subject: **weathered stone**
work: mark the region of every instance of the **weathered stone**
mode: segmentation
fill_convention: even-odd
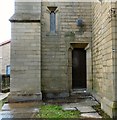
[[[35,102],[28,102],[26,103],[14,103],[4,104],[2,108],[2,111],[0,113],[0,117],[1,119],[6,118],[4,119],[13,118],[34,118],[37,113],[39,113],[39,108],[38,108],[40,104],[41,103]]]
[[[96,112],[96,110],[95,110],[90,106],[83,106],[79,107],[75,107],[82,113],[87,113]]]
[[[34,13],[36,14],[32,13],[33,14],[29,13],[15,13],[10,19],[11,22],[40,22],[40,17],[39,13]]]
[[[88,118],[103,118],[97,113],[85,113],[81,114],[81,117]]]
[[[69,96],[71,92],[74,88],[73,83],[73,73],[72,69],[73,65],[73,61],[72,57],[74,48],[81,48],[86,50],[86,77],[87,75],[86,87],[102,104],[104,110],[108,112],[106,109],[106,103],[101,100],[105,98],[112,102],[117,101],[116,93],[117,89],[116,82],[117,61],[116,58],[117,54],[116,49],[117,45],[116,40],[116,31],[117,33],[116,24],[116,10],[117,6],[116,3],[106,2],[92,2],[94,3],[80,1],[76,2],[36,2],[20,2],[16,1],[15,7],[15,14],[13,19],[17,20],[21,20],[20,22],[16,21],[12,21],[12,32],[11,55],[11,96],[16,100],[19,98],[24,100],[35,100],[42,97],[40,92],[46,93],[46,97],[52,98],[63,97]],[[55,16],[55,26],[56,30],[52,33],[50,26],[50,21],[51,17],[50,15],[52,11],[48,9],[51,7],[56,7]],[[77,19],[83,19],[83,27],[76,24]],[[114,117],[116,113],[115,109],[111,107],[111,111],[114,111],[109,116]],[[32,21],[24,21],[27,20],[40,20],[41,23]],[[35,95],[39,95],[36,99]],[[32,94],[31,98],[28,97]],[[80,80],[76,82],[81,82]]]
[[[61,106],[64,108],[73,108],[82,107],[82,105],[78,103],[68,103],[70,104],[65,104]]]
[[[63,110],[68,111],[73,111],[78,109],[75,108],[63,108]]]

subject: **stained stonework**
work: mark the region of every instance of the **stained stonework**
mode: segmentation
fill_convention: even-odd
[[[105,109],[103,110],[112,117],[117,117],[116,108],[117,108],[116,103],[117,100],[115,96],[117,90],[116,89],[116,66],[115,61],[116,57],[116,43],[115,45],[116,37],[116,25],[115,27],[116,21],[116,15],[115,17],[116,12],[113,11],[113,8],[116,8],[115,3],[105,2],[101,2],[103,3],[96,3],[92,5],[93,17],[92,34],[93,32],[92,43],[92,52],[93,70],[93,91],[96,97],[101,103],[102,109]]]
[[[16,0],[15,5],[15,13],[10,19],[12,26],[11,58],[11,95],[9,96],[9,100],[19,101],[32,100],[39,100],[43,98],[41,97],[54,98],[67,97],[71,95],[73,90],[73,77],[72,54],[73,50],[77,48],[81,48],[85,50],[86,54],[86,90],[90,92],[101,104],[102,109],[108,114],[112,117],[116,117],[116,103],[117,99],[116,72],[116,36],[116,3],[104,2],[73,2],[38,2],[34,0],[31,2],[21,2],[20,0]],[[78,25],[78,20],[83,21],[83,26]],[[53,32],[50,27],[53,24],[56,30]],[[50,23],[53,19],[54,23]],[[50,16],[52,12],[53,16]]]
[[[80,42],[81,43],[87,44],[83,46],[84,50],[85,48],[91,41],[91,5],[90,3],[86,3],[78,2],[80,3],[62,2],[54,2],[56,3],[49,2],[45,2],[43,3],[42,4],[42,15],[41,19],[42,29],[41,35],[42,34],[42,61],[42,80],[41,78],[42,84],[42,92],[46,94],[50,94],[48,96],[50,97],[69,96],[70,91],[72,91],[72,82],[71,84],[72,78],[72,70],[71,63],[69,62],[72,58],[72,57],[71,53],[73,52],[68,50],[72,47],[73,49],[76,48],[82,48],[82,46],[80,46]],[[51,33],[49,28],[50,24],[50,14],[48,11],[47,7],[51,7],[53,6],[57,7],[56,16],[56,31],[55,33]],[[82,18],[86,25],[85,31],[83,33],[79,31],[79,29],[77,25],[76,26],[76,21],[78,18]],[[76,46],[71,46],[72,42],[76,44]],[[53,93],[58,93],[57,95]]]
[[[15,5],[16,5],[16,9],[15,14],[11,17],[10,21],[11,21],[12,32],[11,51],[11,78],[10,83],[11,81],[10,88],[11,93],[9,97],[9,101],[23,101],[36,100],[40,100],[42,99],[41,90],[41,34],[40,15],[40,7],[41,3],[36,4],[34,3],[30,3],[16,2]],[[33,7],[36,5],[37,6],[34,10]],[[34,14],[30,14],[33,13],[34,11]],[[38,12],[38,16],[37,14]]]

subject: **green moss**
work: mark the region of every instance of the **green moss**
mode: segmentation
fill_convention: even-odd
[[[39,114],[38,113],[37,118],[79,118],[80,116],[80,112],[78,111],[66,111],[62,110],[62,107],[58,105],[45,105],[41,106],[41,108]]]
[[[66,32],[65,35],[65,37],[75,37],[75,33],[71,31],[70,32]]]

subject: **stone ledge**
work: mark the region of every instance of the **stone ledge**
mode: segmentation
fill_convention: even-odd
[[[28,94],[24,94],[20,93],[22,94],[18,94],[10,93],[10,95],[8,97],[8,101],[11,103],[23,102],[34,101],[38,101],[42,100],[42,93],[40,92],[41,93]]]
[[[69,97],[69,92],[67,91],[62,91],[52,92],[48,91],[50,92],[45,91],[47,92],[43,92],[43,98],[46,99],[51,99],[64,98]]]
[[[8,20],[11,22],[40,22],[40,14],[38,13],[16,13]]]

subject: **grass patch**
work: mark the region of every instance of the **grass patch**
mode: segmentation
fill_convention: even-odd
[[[98,114],[102,116],[102,118],[110,118],[110,116],[109,116],[101,109],[101,105],[100,104],[98,105],[92,106],[98,113]]]
[[[44,105],[42,106],[41,106],[40,110],[37,116],[37,118],[79,118],[80,116],[80,112],[78,111],[66,111],[62,110],[62,106],[56,105]]]

